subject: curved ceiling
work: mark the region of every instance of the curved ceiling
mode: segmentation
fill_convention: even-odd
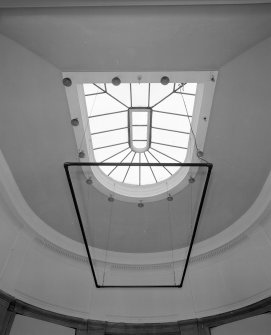
[[[1,10],[0,32],[22,45],[21,46],[1,35],[1,59],[3,66],[0,94],[1,107],[0,138],[1,148],[22,193],[30,206],[45,222],[58,231],[75,240],[81,239],[63,167],[64,162],[77,160],[77,151],[60,71],[132,71],[219,70],[219,74],[204,151],[206,158],[214,164],[214,170],[197,238],[198,242],[214,235],[228,227],[248,209],[256,198],[270,170],[271,156],[264,143],[270,143],[271,105],[269,87],[271,75],[270,69],[271,43],[270,38],[257,45],[271,35],[271,5],[266,5],[236,6],[125,8],[23,9]],[[140,209],[117,201],[115,205],[124,216],[122,221],[118,221],[118,226],[109,248],[115,251],[130,252],[150,252],[170,250],[172,241],[167,238],[168,230],[161,219],[167,213],[163,204],[153,204],[148,215],[152,219],[147,228],[138,226],[134,220]],[[92,213],[91,218],[95,226],[95,246],[101,248],[107,247],[104,235],[107,222],[96,221]],[[177,232],[172,243],[177,249],[185,242],[178,236],[186,236],[187,232],[179,227],[177,218],[181,215],[176,207],[174,223]],[[109,208],[106,196],[93,189],[89,192],[95,199],[95,210]],[[177,198],[172,205],[177,207]]]

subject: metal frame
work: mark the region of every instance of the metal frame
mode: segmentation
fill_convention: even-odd
[[[92,273],[94,281],[96,288],[181,288],[183,284],[190,258],[199,222],[205,198],[209,182],[213,164],[208,162],[204,163],[112,163],[86,162],[65,162],[64,166],[75,209],[77,216],[83,239],[87,254],[89,263]],[[151,166],[149,167],[158,166],[197,167],[207,167],[207,173],[198,209],[190,242],[182,276],[181,281],[179,285],[101,285],[98,283],[92,259],[88,245],[88,243],[83,223],[80,212],[75,193],[69,170],[72,166],[126,166]]]

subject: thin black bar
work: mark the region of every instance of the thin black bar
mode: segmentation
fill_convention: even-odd
[[[149,149],[148,152],[160,165],[160,161],[158,160],[156,156],[154,156],[154,155]],[[173,174],[163,165],[163,168],[167,171],[170,176]]]
[[[93,85],[99,88],[100,89],[109,96],[113,99],[120,103],[121,104],[128,109],[129,107],[118,99],[109,93],[108,92],[107,90],[102,89],[97,85],[93,83]]]
[[[124,183],[129,171],[131,167],[131,165],[129,165],[129,166],[124,177],[123,182]],[[134,154],[132,158],[131,163],[133,163],[134,158],[136,154],[136,152],[134,152]]]
[[[196,94],[181,92],[176,92],[177,94],[181,94],[185,95],[194,96],[195,98]]]
[[[157,181],[156,177],[152,168],[152,166],[150,166],[150,168],[156,183],[157,183]],[[145,157],[148,163],[149,163],[149,161],[147,157],[145,151],[144,153]]]
[[[129,146],[124,149],[110,156],[102,161],[102,163],[112,158],[125,151],[128,149],[130,149]]]
[[[120,145],[124,144],[128,144],[127,140],[126,142],[122,142],[114,144],[112,144],[104,146],[93,148],[93,150],[97,150],[106,148]]]
[[[185,150],[189,148],[185,147],[179,146],[167,144],[159,142],[156,142],[152,141],[152,144],[156,144],[165,146],[177,148],[181,149],[185,149]]]
[[[64,166],[75,209],[79,223],[90,266],[94,280],[95,286],[98,288],[182,288],[184,280],[187,270],[193,246],[197,230],[205,199],[213,165],[214,164],[208,163],[142,163],[110,163],[88,162],[65,162]],[[73,186],[72,181],[70,176],[69,167],[74,166],[117,166],[150,166],[176,166],[183,167],[181,166],[200,167],[205,167],[208,169],[201,197],[199,206],[196,217],[193,231],[189,246],[181,281],[179,285],[100,285],[98,284],[93,263],[92,257],[91,257],[85,232],[79,208]]]
[[[85,94],[85,97],[97,95],[101,94],[105,94],[107,92],[96,92],[98,93]]]
[[[127,127],[119,127],[121,128],[116,128],[102,131],[94,133],[90,134],[92,135],[95,135],[104,133],[116,131],[120,130],[127,129]]]
[[[129,156],[129,155],[132,151],[131,149],[127,154],[121,161],[120,163],[122,163],[125,159],[125,158]],[[115,171],[118,166],[115,166],[110,172],[108,175],[109,176],[113,173],[114,169]]]
[[[167,157],[176,162],[180,162],[179,163],[181,162],[172,157],[156,149],[152,147],[149,149],[151,149],[161,154],[166,157]]]
[[[178,86],[179,87],[175,89],[170,93],[155,104],[152,106],[151,107],[152,109],[159,104],[169,97],[173,94],[179,89],[183,87],[185,84],[180,84],[182,85]]]
[[[88,117],[88,118],[92,118],[106,116],[116,114],[127,112],[128,112],[128,109],[124,110],[113,112],[108,113],[100,114],[89,116]]]
[[[172,132],[185,134],[187,135],[191,134],[189,132],[179,131],[165,128],[155,127],[153,125],[152,129],[155,129],[164,131],[168,131]]]
[[[192,118],[192,115],[188,115],[187,117],[187,114],[181,114],[173,113],[162,111],[152,109],[152,111],[156,113],[160,113],[165,114],[179,116],[184,117],[188,118],[186,117]]]

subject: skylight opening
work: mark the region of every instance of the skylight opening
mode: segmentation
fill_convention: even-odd
[[[179,163],[185,161],[188,149],[197,85],[196,83],[171,83],[164,85],[157,83],[124,83],[117,86],[107,83],[84,83],[83,87],[89,122],[90,133],[95,161],[100,162],[131,163]],[[114,167],[101,167],[102,171],[109,177],[118,182],[137,186],[154,184],[168,179],[180,169],[179,167],[171,167],[131,166],[127,167],[116,166]]]

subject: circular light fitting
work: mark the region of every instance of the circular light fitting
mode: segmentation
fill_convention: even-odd
[[[71,79],[66,77],[67,78],[62,79],[64,80],[62,81],[64,86],[69,87],[72,85],[72,80]]]
[[[85,152],[84,151],[80,151],[78,155],[80,159],[81,158],[84,158],[85,156]]]
[[[91,177],[90,176],[87,180],[86,178],[86,184],[91,185],[93,182]]]
[[[160,81],[162,85],[165,85],[169,84],[170,80],[169,77],[165,76],[163,76]]]
[[[112,84],[115,86],[119,86],[121,83],[121,81],[119,77],[114,77],[112,80]]]
[[[79,121],[78,118],[75,118],[71,120],[72,127],[73,126],[78,126],[79,125]]]

